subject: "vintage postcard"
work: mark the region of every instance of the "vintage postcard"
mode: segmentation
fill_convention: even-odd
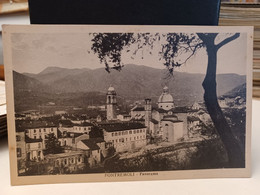
[[[173,179],[225,177],[250,177],[250,151],[252,84],[252,63],[253,27],[131,26],[61,26],[35,25],[29,26],[7,25],[3,27],[5,71],[6,75],[8,127],[12,185],[67,182],[126,181]]]

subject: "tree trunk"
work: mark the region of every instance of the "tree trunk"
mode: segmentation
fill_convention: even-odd
[[[206,45],[207,52],[208,56],[208,61],[207,72],[204,80],[202,84],[205,92],[204,97],[206,107],[218,133],[224,145],[228,155],[229,161],[229,166],[233,168],[238,167],[244,167],[245,165],[244,156],[239,145],[232,132],[228,124],[218,103],[216,88],[216,73],[217,57],[217,53],[218,49],[214,43],[214,38],[207,40]]]

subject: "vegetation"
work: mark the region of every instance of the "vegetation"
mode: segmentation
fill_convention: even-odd
[[[174,68],[181,66],[186,63],[189,59],[202,49],[207,52],[208,62],[206,75],[202,84],[204,91],[204,99],[207,110],[210,115],[216,129],[224,145],[228,155],[229,162],[231,167],[245,167],[244,155],[228,124],[218,103],[216,88],[216,86],[217,53],[223,46],[236,39],[241,35],[238,33],[233,34],[205,33],[193,33],[189,34],[183,33],[175,33],[161,34],[157,33],[153,34],[145,33],[97,33],[93,35],[92,51],[97,54],[101,62],[104,63],[107,73],[114,69],[119,71],[123,68],[122,57],[122,51],[130,52],[131,45],[136,44],[136,49],[133,49],[133,56],[137,55],[137,52],[145,47],[149,48],[152,53],[155,42],[161,45],[161,49],[159,53],[163,61],[163,65],[169,70],[169,76],[172,75]],[[164,43],[159,41],[164,38]]]
[[[61,153],[63,149],[62,148],[60,145],[60,144],[57,138],[54,134],[55,133],[52,133],[48,135],[46,140],[45,141],[46,149],[44,151],[45,155],[48,154],[54,154]]]

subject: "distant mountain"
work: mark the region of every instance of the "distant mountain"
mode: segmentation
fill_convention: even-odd
[[[238,86],[234,88],[230,91],[224,94],[223,97],[227,97],[234,98],[238,96],[243,97],[241,98],[246,99],[246,83],[243,84]]]
[[[31,74],[25,73],[25,75],[36,79],[42,82],[43,83],[48,84],[52,82],[54,82],[60,79],[65,78],[68,76],[76,75],[81,73],[85,71],[86,71],[90,70],[86,68],[82,69],[69,69],[57,67],[48,67],[41,72],[37,74]]]
[[[47,90],[46,86],[41,82],[38,80],[34,78],[32,78],[23,74],[13,71],[13,76],[14,88],[14,92],[23,91],[43,91]]]
[[[135,65],[125,65],[121,71],[112,71],[111,73],[107,73],[104,68],[100,68],[92,70],[88,69],[69,69],[53,67],[48,68],[38,74],[31,75],[30,73],[29,78],[33,79],[37,83],[41,83],[53,90],[60,93],[89,92],[95,91],[105,93],[111,84],[116,90],[117,94],[123,98],[131,100],[140,100],[149,97],[155,102],[157,102],[159,96],[162,92],[162,88],[167,85],[177,104],[184,105],[194,103],[192,102],[202,100],[204,91],[202,87],[202,83],[205,75],[201,74],[195,74],[179,72],[174,72],[173,77],[169,76],[167,70],[157,69],[145,66]],[[218,95],[222,95],[234,88],[246,82],[246,77],[234,74],[221,74],[217,76],[217,83]]]

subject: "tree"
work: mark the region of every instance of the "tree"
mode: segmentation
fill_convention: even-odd
[[[138,50],[148,47],[152,53],[155,43],[159,43],[161,46],[161,50],[159,53],[164,66],[168,68],[169,75],[172,75],[175,67],[181,66],[185,63],[200,50],[203,49],[206,51],[208,60],[206,75],[202,84],[204,91],[204,99],[207,110],[224,145],[228,155],[230,167],[244,167],[244,156],[238,143],[238,142],[233,135],[231,129],[228,124],[218,103],[216,87],[216,78],[217,54],[220,48],[239,37],[239,33],[232,34],[208,33],[193,33],[189,34],[183,33],[175,33],[161,34],[157,33],[153,34],[147,33],[98,33],[93,34],[92,45],[92,49],[98,56],[101,62],[105,64],[106,69],[109,73],[113,68],[120,71],[123,66],[121,61],[122,51],[130,52],[131,46],[136,43],[136,47],[133,51],[133,57],[137,54]],[[160,40],[164,38],[164,42]]]
[[[90,138],[103,138],[104,137],[103,134],[103,130],[97,126],[93,126],[90,132],[89,133]]]
[[[45,141],[46,148],[45,150],[45,154],[52,154],[61,153],[62,151],[62,147],[61,147],[59,142],[55,135],[53,134],[55,133],[52,133],[48,135],[46,140]]]

